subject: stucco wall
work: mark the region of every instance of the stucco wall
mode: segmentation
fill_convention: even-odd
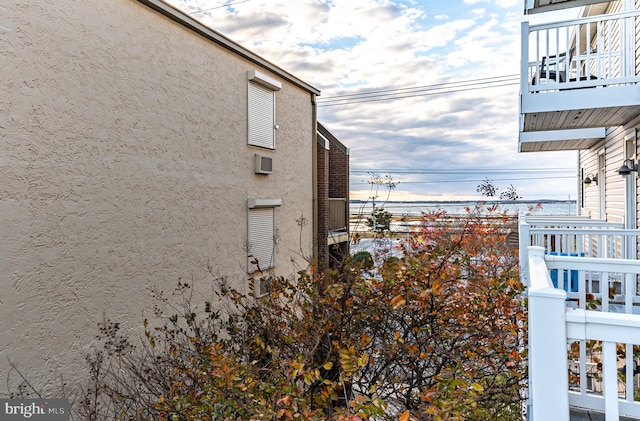
[[[132,0],[17,0],[4,6],[0,24],[0,158],[0,288],[0,378],[9,374],[9,357],[35,385],[47,384],[58,373],[71,380],[83,370],[81,351],[93,341],[97,324],[104,317],[121,321],[129,328],[141,325],[143,318],[151,316],[150,287],[171,290],[180,278],[208,290],[211,278],[206,269],[208,263],[216,276],[224,277],[240,288],[246,287],[247,198],[281,198],[284,204],[275,211],[278,236],[276,274],[288,275],[307,264],[298,254],[312,254],[311,223],[303,227],[302,244],[296,218],[312,219],[312,111],[309,93],[260,68],[284,84],[276,96],[277,124],[277,150],[272,152],[274,173],[266,177],[253,174],[253,156],[259,149],[247,146],[247,71],[258,67]]]

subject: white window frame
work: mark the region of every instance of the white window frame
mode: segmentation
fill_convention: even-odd
[[[280,82],[269,76],[256,70],[248,71],[248,145],[271,149],[276,149],[276,130],[278,127],[276,123],[276,115],[275,92],[279,91],[282,86]]]
[[[276,248],[277,240],[275,218],[275,208],[281,205],[282,199],[248,199],[247,235],[248,273],[253,273],[259,270],[262,271],[272,268],[276,266]]]

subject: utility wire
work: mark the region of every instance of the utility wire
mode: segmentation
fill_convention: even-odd
[[[239,1],[227,3],[219,6],[198,10],[194,12],[190,13],[188,13],[188,15],[192,15],[197,14],[208,11],[221,8],[226,7],[233,5],[247,2],[252,0],[243,0]]]
[[[368,91],[351,94],[345,94],[318,98],[318,102],[330,102],[339,99],[375,95],[401,91],[418,91],[424,89],[431,89],[449,87],[455,87],[455,85],[460,85],[465,86],[469,84],[476,84],[498,82],[502,82],[508,80],[515,80],[521,76],[515,74],[513,75],[506,75],[487,78],[471,79],[452,82],[448,82],[432,85],[427,85],[412,87]]]
[[[570,168],[501,168],[487,169],[477,168],[475,169],[353,169],[349,172],[354,173],[367,174],[371,173],[380,174],[462,174],[509,173],[554,173],[574,170]]]
[[[444,180],[422,181],[397,181],[398,185],[413,184],[426,184],[459,183],[472,183],[481,182],[485,179],[465,179],[463,180]],[[563,176],[535,177],[530,177],[522,178],[518,177],[504,178],[492,179],[492,181],[505,181],[528,180],[536,180],[557,179],[561,178],[570,179],[575,179],[575,176],[569,175],[565,175]],[[354,186],[358,185],[371,184],[367,181],[352,181],[350,184]]]
[[[415,93],[406,95],[386,96],[382,96],[378,98],[374,97],[367,99],[360,99],[337,101],[333,103],[318,103],[318,107],[328,107],[340,105],[347,105],[372,102],[377,102],[401,99],[422,96],[427,96],[452,93],[458,92],[500,87],[509,86],[514,86],[519,84],[518,80],[510,83],[505,83],[489,86],[461,87],[457,89],[443,90],[436,92],[431,92]]]

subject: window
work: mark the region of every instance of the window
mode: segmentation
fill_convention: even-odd
[[[265,270],[275,266],[275,247],[277,238],[275,226],[275,207],[282,205],[280,199],[250,199],[248,203],[248,242],[247,246],[248,262],[248,273],[252,273],[258,270]]]
[[[281,89],[281,83],[270,77],[257,71],[250,71],[248,74],[249,83],[248,90],[248,144],[264,148],[275,149],[275,131],[277,127],[275,119],[275,92]]]

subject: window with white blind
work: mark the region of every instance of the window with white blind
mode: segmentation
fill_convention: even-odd
[[[275,92],[281,89],[281,83],[278,81],[256,70],[248,72],[248,144],[251,145],[271,149],[275,149],[276,128],[277,128],[275,117]]]
[[[280,206],[282,200],[278,199],[249,199],[248,214],[248,243],[247,247],[248,259],[248,273],[252,273],[258,270],[265,270],[274,267],[276,263],[275,257],[276,251],[275,207]]]

